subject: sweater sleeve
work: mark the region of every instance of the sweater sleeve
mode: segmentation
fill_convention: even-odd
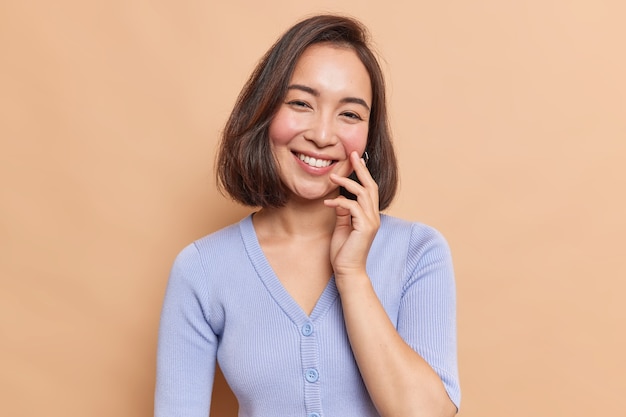
[[[203,270],[197,248],[192,244],[183,250],[177,257],[171,270],[161,314],[157,353],[157,369],[155,395],[155,417],[205,417],[209,414],[216,358],[217,338],[210,326],[206,308],[207,296],[207,277]]]
[[[458,373],[456,329],[456,296],[453,266],[449,248],[445,239],[438,231],[424,225],[414,224],[407,255],[407,270],[408,278],[405,284],[398,319],[398,331],[405,341],[426,360],[440,377],[450,398],[458,409],[461,397]]]

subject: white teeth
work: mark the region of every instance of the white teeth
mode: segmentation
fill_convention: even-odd
[[[299,154],[298,156],[300,160],[307,164],[307,165],[320,168],[321,167],[325,167],[329,166],[332,162],[331,160],[316,159],[305,155],[303,154]]]

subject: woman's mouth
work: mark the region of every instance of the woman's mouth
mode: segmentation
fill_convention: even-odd
[[[302,154],[297,153],[296,156],[298,158],[303,162],[308,165],[312,167],[322,168],[330,166],[335,161],[333,160],[318,159]]]

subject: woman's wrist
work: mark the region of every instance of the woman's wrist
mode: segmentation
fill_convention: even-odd
[[[344,273],[335,273],[335,283],[339,293],[343,297],[344,294],[356,295],[364,291],[371,291],[372,288],[370,278],[364,270],[359,272],[355,271],[356,272]]]

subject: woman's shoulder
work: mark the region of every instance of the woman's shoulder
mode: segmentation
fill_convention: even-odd
[[[413,271],[446,271],[441,274],[431,276],[446,277],[453,280],[452,256],[448,242],[441,232],[434,227],[420,222],[404,220],[390,216],[384,216],[381,220],[381,225],[377,238],[377,252],[374,252],[379,256],[390,257],[394,252],[404,265],[408,285],[420,276]]]
[[[385,214],[381,214],[381,225],[378,233],[390,239],[397,239],[404,237],[414,242],[429,241],[435,240],[445,242],[445,238],[439,230],[432,226],[416,221],[411,221]]]
[[[246,222],[249,222],[250,215],[237,222],[230,224],[197,239],[191,242],[179,252],[177,258],[181,258],[198,257],[202,259],[211,259],[215,260],[224,259],[234,252],[238,255],[243,248],[242,243],[242,235],[244,232]]]
[[[193,244],[201,248],[209,249],[216,246],[218,247],[222,245],[227,244],[234,240],[234,241],[241,240],[241,229],[243,224],[248,220],[249,216],[247,216],[239,221],[225,226],[194,241]]]
[[[407,257],[407,262],[412,263],[419,262],[432,256],[439,258],[450,258],[450,248],[447,240],[439,230],[430,225],[415,221],[410,221],[387,215],[382,215],[380,228],[375,240],[375,244],[380,247],[384,247],[387,252],[392,248]]]

